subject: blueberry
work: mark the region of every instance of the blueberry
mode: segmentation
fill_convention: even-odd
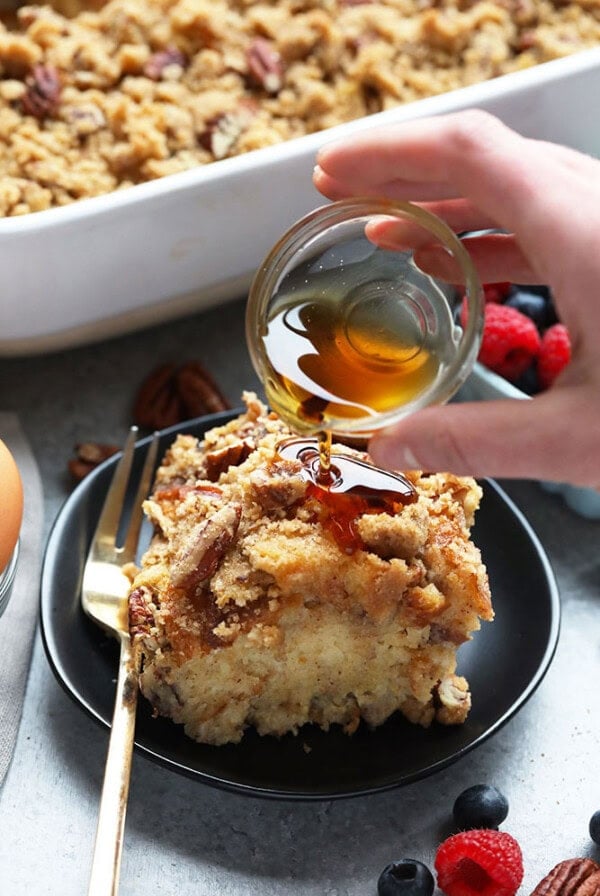
[[[483,785],[475,785],[463,791],[457,798],[453,808],[454,820],[459,829],[463,830],[484,828],[495,829],[504,821],[508,814],[508,802],[504,795],[493,786]]]
[[[503,304],[514,308],[522,313],[533,321],[540,330],[544,330],[558,320],[553,304],[549,296],[546,296],[534,291],[528,287],[515,287]]]
[[[541,391],[537,371],[535,364],[531,364],[513,383],[514,386],[529,395],[534,395]]]
[[[514,289],[519,290],[523,290],[527,292],[535,293],[544,297],[551,300],[551,292],[550,288],[546,285],[517,284],[513,284]]]
[[[600,845],[600,810],[597,810],[591,817],[589,824],[589,831],[591,839],[597,844]]]
[[[405,858],[388,864],[381,873],[377,886],[378,896],[432,896],[435,885],[434,878],[427,866],[417,860]]]

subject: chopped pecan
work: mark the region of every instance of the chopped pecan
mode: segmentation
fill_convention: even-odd
[[[436,694],[438,705],[436,717],[440,723],[450,725],[463,723],[468,715],[471,705],[471,698],[467,682],[462,676],[450,675],[439,683]]]
[[[68,461],[68,470],[76,481],[80,481],[101,463],[122,449],[117,445],[105,443],[86,442],[75,444],[76,456]]]
[[[520,51],[525,51],[534,48],[538,42],[538,38],[535,29],[525,29],[519,35],[517,49]]]
[[[222,473],[226,471],[230,466],[236,466],[242,463],[252,452],[256,447],[253,441],[248,439],[237,439],[222,448],[207,452],[205,459],[205,477],[212,481],[216,481]]]
[[[258,37],[253,40],[247,50],[246,55],[249,79],[270,94],[277,94],[282,87],[284,70],[281,56],[270,41],[264,38]]]
[[[157,52],[150,56],[143,68],[144,75],[152,80],[157,81],[161,80],[168,70],[180,70],[181,72],[188,66],[188,60],[185,54],[176,47],[168,47],[163,50]]]
[[[265,512],[277,511],[290,506],[303,498],[306,492],[306,483],[302,477],[298,475],[299,465],[296,461],[282,460],[271,463],[268,469],[255,469],[249,476],[252,492],[252,496]]]
[[[106,126],[106,119],[101,109],[95,103],[89,103],[85,105],[72,106],[65,111],[65,118],[79,137],[85,137],[100,130]]]
[[[172,585],[177,588],[194,589],[204,580],[209,578],[214,574],[226,552],[235,539],[241,518],[242,509],[240,504],[231,503],[222,507],[211,516],[197,525],[173,564],[170,577]]]
[[[457,645],[463,644],[465,640],[465,636],[462,630],[454,630],[450,627],[443,626],[437,623],[433,622],[430,625],[429,643],[434,644],[439,644],[445,642],[451,642]]]
[[[130,593],[128,603],[129,629],[132,638],[138,636],[147,634],[153,622],[153,615],[147,605],[145,597],[146,591],[142,588],[136,588]]]
[[[135,398],[132,413],[133,421],[142,428],[153,430],[162,429],[192,418],[228,409],[230,405],[213,378],[199,362],[191,361],[179,366],[173,363],[165,363],[154,369],[141,385]]]
[[[530,896],[600,896],[600,865],[590,859],[582,858],[576,858],[559,862],[535,888]]]
[[[248,126],[254,114],[252,108],[248,106],[241,106],[238,110],[215,116],[206,122],[205,129],[198,137],[198,141],[201,146],[211,152],[215,159],[218,160],[226,158],[234,148],[242,134]]]
[[[60,99],[61,85],[58,69],[54,66],[40,63],[36,63],[33,67],[31,74],[26,78],[26,90],[21,100],[23,112],[33,116],[40,120],[53,116],[57,111]]]

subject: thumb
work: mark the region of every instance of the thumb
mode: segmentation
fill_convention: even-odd
[[[544,479],[597,487],[600,481],[600,471],[597,458],[597,446],[600,442],[600,425],[592,396],[587,397],[583,388],[555,388],[531,400],[500,400],[429,407],[406,417],[393,426],[374,435],[369,443],[369,453],[376,463],[387,468],[451,472],[458,475]]]

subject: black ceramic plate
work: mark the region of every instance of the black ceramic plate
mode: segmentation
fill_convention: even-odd
[[[411,782],[449,765],[498,730],[530,697],[550,664],[557,641],[559,625],[559,600],[553,575],[540,544],[525,519],[494,482],[484,482],[484,496],[473,534],[488,567],[497,618],[459,650],[459,670],[470,682],[474,706],[464,726],[419,728],[396,716],[373,732],[362,728],[351,738],[336,730],[325,733],[307,726],[297,737],[262,738],[249,730],[240,744],[216,747],[197,744],[184,735],[182,729],[166,719],[154,719],[144,698],[139,700],[136,733],[136,749],[167,767],[213,785],[252,795],[296,799],[326,799],[377,792]],[[56,520],[46,549],[41,588],[41,615],[43,639],[50,663],[60,683],[79,705],[106,726],[110,724],[118,655],[116,643],[105,636],[81,611],[79,601],[83,565],[97,518],[118,458],[112,458],[83,480],[66,502]],[[201,436],[206,429],[229,419],[232,413],[200,419],[162,433],[162,451],[179,430]],[[136,465],[141,469],[144,451],[136,450]]]

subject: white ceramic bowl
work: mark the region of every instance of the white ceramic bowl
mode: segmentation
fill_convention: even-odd
[[[458,400],[467,401],[506,399],[504,398],[529,400],[530,396],[520,390],[502,377],[488,369],[480,363],[476,363],[471,374],[457,396]],[[594,490],[561,483],[545,482],[539,484],[546,490],[560,496],[571,509],[583,517],[594,520],[600,520],[600,493]]]
[[[473,107],[486,109],[529,136],[556,141],[600,156],[600,116],[590,114],[590,98],[600,94],[600,47],[552,62],[449,93],[415,102],[315,134],[176,174],[60,208],[0,220],[0,268],[2,272],[2,297],[0,301],[0,357],[47,352],[129,331],[243,296],[261,259],[285,230],[324,201],[310,183],[316,150],[327,141],[378,125]]]

